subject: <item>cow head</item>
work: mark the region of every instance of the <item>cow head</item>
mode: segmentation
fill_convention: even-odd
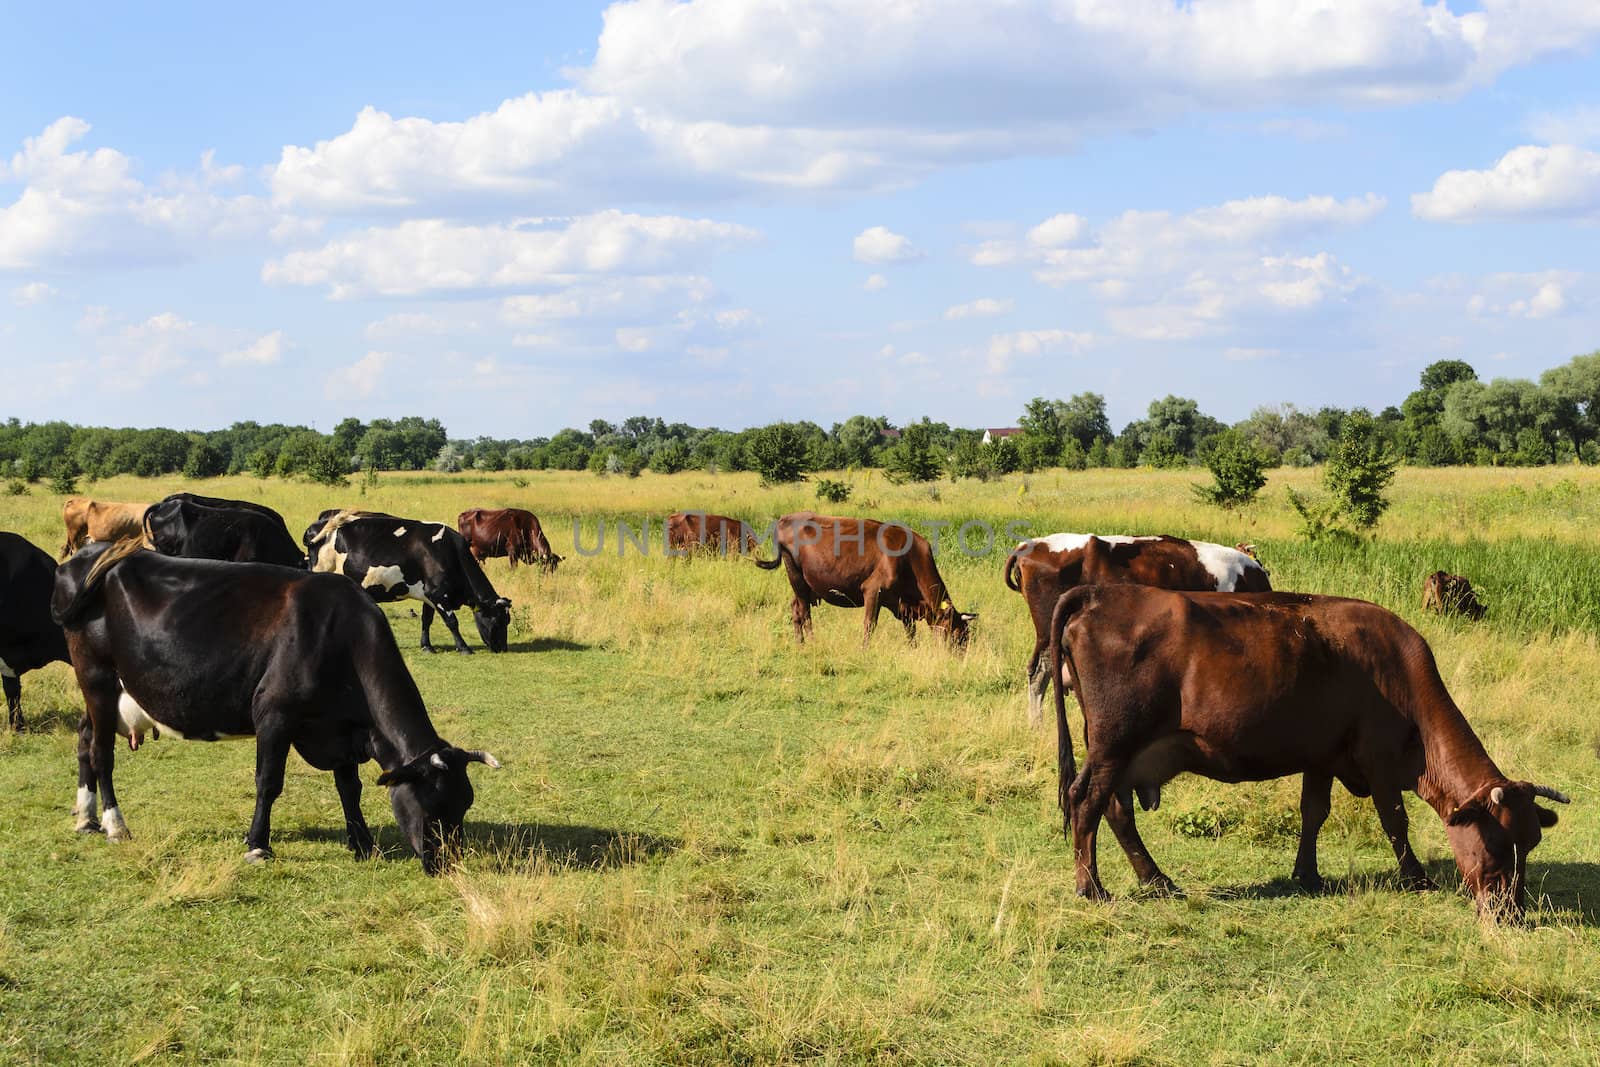
[[[1534,797],[1543,797],[1567,804],[1570,798],[1548,787],[1502,779],[1485,784],[1470,799],[1456,807],[1446,818],[1447,833],[1466,887],[1472,892],[1480,913],[1486,912],[1495,917],[1518,918],[1523,914],[1527,855],[1541,840],[1541,829],[1554,826],[1558,819],[1556,812],[1535,803]]]
[[[506,651],[511,602],[507,597],[500,597],[488,605],[479,605],[474,607],[474,617],[480,637],[491,652],[501,652]]]
[[[436,875],[459,847],[465,814],[473,802],[474,792],[466,770],[468,763],[479,762],[498,769],[499,763],[491,754],[446,746],[397,769],[380,774],[377,784],[389,787],[391,804],[398,825],[429,875]]]
[[[969,623],[978,617],[977,613],[967,613],[956,610],[949,599],[945,597],[936,608],[930,625],[942,634],[955,647],[965,647],[969,636]]]

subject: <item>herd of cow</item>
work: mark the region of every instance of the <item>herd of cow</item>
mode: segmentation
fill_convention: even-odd
[[[497,594],[479,562],[501,556],[554,571],[559,562],[534,515],[521,509],[465,510],[455,526],[345,508],[324,511],[296,543],[276,511],[251,503],[178,493],[150,506],[69,500],[61,565],[20,536],[0,532],[0,667],[12,726],[22,728],[19,674],[53,661],[71,662],[87,709],[79,728],[78,829],[128,837],[111,779],[117,736],[136,750],[146,734],[205,740],[257,738],[256,811],[246,839],[251,860],[270,855],[270,807],[280,792],[289,748],[335,777],[353,853],[370,855],[374,840],[361,815],[358,764],[375,759],[400,827],[429,874],[445,863],[473,799],[468,764],[500,765],[489,753],[458,748],[438,737],[377,601],[421,600],[423,649],[435,612],[443,618],[458,652],[469,653],[454,613],[469,606],[486,647],[506,650],[511,602]],[[1402,793],[1413,790],[1441,817],[1465,884],[1484,913],[1517,916],[1524,910],[1527,855],[1558,817],[1534,798],[1570,802],[1560,791],[1502,775],[1452,700],[1423,637],[1391,612],[1364,601],[1275,591],[1254,551],[1174,538],[1060,534],[1020,542],[1004,562],[1003,581],[1025,599],[1037,637],[1026,667],[1031,723],[1041,725],[1044,694],[1054,679],[1060,804],[1081,895],[1105,897],[1096,864],[1096,829],[1106,819],[1143,887],[1173,890],[1138,835],[1133,810],[1158,808],[1162,786],[1184,771],[1234,783],[1302,774],[1301,839],[1292,875],[1309,889],[1321,887],[1315,848],[1335,781],[1373,801],[1408,888],[1432,885],[1410,845]],[[921,621],[960,647],[975,615],[957,610],[927,540],[901,524],[797,512],[774,527],[775,558],[756,565],[787,572],[796,638],[805,641],[815,603],[864,608],[864,641],[885,608],[912,634]],[[688,511],[668,518],[669,548],[755,555],[758,539],[743,521]],[[1076,768],[1064,702],[1072,689],[1086,720],[1086,759]]]

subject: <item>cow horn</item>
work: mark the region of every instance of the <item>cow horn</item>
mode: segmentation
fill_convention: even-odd
[[[1489,796],[1490,802],[1497,807],[1503,803],[1504,795],[1504,789],[1500,786],[1496,786],[1491,791]]]
[[[469,762],[481,762],[494,769],[499,769],[502,765],[493,755],[485,751],[477,750],[465,750],[465,756]]]
[[[429,761],[431,765],[441,770],[448,770],[448,764],[439,752],[434,752],[431,756]]]
[[[1535,796],[1541,797],[1564,804],[1570,804],[1571,800],[1567,795],[1550,787],[1535,784],[1531,786],[1532,791]]]

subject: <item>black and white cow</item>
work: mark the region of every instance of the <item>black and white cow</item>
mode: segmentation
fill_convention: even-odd
[[[69,662],[68,651],[62,629],[50,617],[50,599],[56,568],[55,562],[50,555],[18,534],[0,531],[0,674],[11,728],[20,731],[24,724],[21,706],[21,675],[52,662]]]
[[[472,653],[461,635],[454,612],[470,604],[480,636],[491,652],[506,651],[511,601],[498,595],[458,530],[445,525],[377,513],[330,510],[324,512],[303,534],[311,571],[345,574],[378,601],[413,599],[423,602],[421,648],[433,652],[429,633],[434,613],[439,613],[453,637],[457,653]]]
[[[175,493],[146,510],[143,521],[145,536],[153,548],[169,556],[212,559],[237,562],[257,562],[304,568],[304,556],[278,513],[259,504]]]
[[[270,808],[282,789],[286,760],[291,746],[313,767],[333,772],[346,819],[347,844],[360,858],[372,853],[375,843],[360,810],[359,764],[374,759],[384,770],[376,782],[387,786],[397,822],[428,873],[437,873],[458,838],[474,793],[465,768],[473,761],[499,766],[491,755],[451,747],[435,731],[381,609],[346,580],[269,565],[169,558],[129,542],[87,547],[57,569],[51,614],[64,628],[90,725],[82,741],[93,774],[88,797],[79,797],[78,828],[95,829],[96,795],[104,803],[103,828],[111,840],[130,837],[112,782],[116,736],[128,720],[144,722],[166,737],[209,741],[252,736],[256,738],[256,806],[247,838],[249,860],[270,856]]]

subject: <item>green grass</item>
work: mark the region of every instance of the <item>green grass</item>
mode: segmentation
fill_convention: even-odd
[[[858,474],[847,512],[927,522],[1026,519],[1036,531],[1166,532],[1257,544],[1277,586],[1370,597],[1401,612],[1432,640],[1448,685],[1501,766],[1573,794],[1529,866],[1537,904],[1525,929],[1481,926],[1461,892],[1438,819],[1413,801],[1413,842],[1446,891],[1404,895],[1369,803],[1339,794],[1321,849],[1332,891],[1313,898],[1291,888],[1297,782],[1234,787],[1181,778],[1140,824],[1154,855],[1189,893],[1183,900],[1132,900],[1129,867],[1108,836],[1101,861],[1113,903],[1078,902],[1054,800],[1054,737],[1028,731],[1021,668],[1033,638],[1019,599],[999,582],[1000,555],[940,560],[959,607],[981,612],[969,651],[953,657],[927,635],[910,647],[891,623],[861,650],[858,612],[818,608],[814,644],[792,644],[785,578],[738,562],[665,560],[572,552],[573,517],[585,525],[697,506],[758,521],[814,504],[808,486],[761,490],[751,476],[532,474],[525,490],[502,478],[386,477],[371,494],[235,478],[203,483],[199,491],[265,500],[299,528],[325,506],[347,503],[448,520],[466,506],[531,506],[566,559],[555,577],[493,561],[489,576],[515,603],[511,654],[429,657],[415,650],[418,624],[404,603],[387,608],[437,725],[452,742],[491,749],[506,767],[476,770],[470,853],[454,876],[430,881],[402,848],[382,790],[370,786],[363,805],[388,855],[365,865],[348,858],[332,779],[294,761],[274,818],[278,860],[258,867],[241,863],[252,800],[252,746],[161,741],[119,756],[118,792],[136,840],[120,846],[70,830],[78,692],[63,666],[28,675],[24,695],[33,731],[0,741],[0,1062],[519,1062],[1595,1063],[1600,1045],[1600,720],[1600,588],[1594,556],[1600,477],[1587,470],[1403,472],[1376,542],[1351,549],[1300,544],[1281,487],[1312,485],[1314,472],[1276,472],[1262,504],[1235,516],[1190,501],[1191,473],[1067,472],[927,489]],[[1421,576],[1438,567],[1469,574],[1492,610],[1483,626],[1418,616]],[[1,525],[58,547],[60,499],[40,491],[4,501]],[[124,479],[92,487],[109,499],[149,499],[185,485]]]

